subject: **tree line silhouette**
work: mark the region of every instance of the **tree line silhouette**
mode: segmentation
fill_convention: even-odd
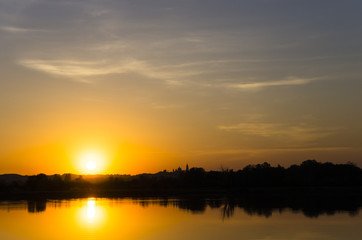
[[[249,165],[239,170],[235,171],[231,169],[223,169],[219,171],[206,171],[202,168],[187,168],[183,170],[180,168],[171,172],[165,170],[161,172],[153,174],[141,174],[132,176],[128,175],[114,175],[104,176],[100,181],[91,181],[84,176],[68,174],[58,175],[50,175],[40,174],[32,176],[27,176],[25,181],[21,182],[17,181],[6,182],[0,178],[0,196],[4,196],[18,193],[47,192],[98,192],[102,192],[110,194],[119,194],[116,192],[131,193],[158,194],[166,192],[172,194],[192,192],[204,193],[221,192],[238,192],[253,189],[266,189],[287,188],[291,189],[302,188],[351,188],[362,187],[362,169],[352,163],[342,164],[335,164],[328,162],[323,163],[312,160],[307,160],[298,165],[293,165],[287,168],[285,168],[279,165],[275,167],[266,162],[261,164]]]

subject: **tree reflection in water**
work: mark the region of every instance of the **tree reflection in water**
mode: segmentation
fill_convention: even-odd
[[[46,210],[46,200],[42,199],[38,200],[28,200],[27,203],[27,208],[29,213],[37,213],[42,212]]]
[[[339,212],[346,212],[353,216],[357,215],[362,204],[362,197],[348,198],[344,197],[316,196],[296,196],[292,197],[280,196],[275,196],[271,197],[256,195],[257,196],[249,195],[243,197],[235,198],[213,199],[202,198],[180,199],[163,199],[162,201],[154,200],[151,201],[142,199],[140,200],[135,200],[135,202],[145,207],[149,204],[155,204],[166,207],[173,206],[188,211],[193,214],[200,214],[205,212],[208,207],[214,209],[220,209],[222,219],[226,219],[234,216],[235,208],[239,208],[249,215],[255,215],[269,218],[276,212],[281,213],[287,210],[297,213],[301,212],[307,217],[312,218],[316,218],[322,215],[333,215]]]
[[[241,209],[249,215],[253,215],[262,216],[267,218],[277,212],[282,213],[283,211],[290,210],[296,213],[302,212],[307,217],[316,218],[322,215],[333,215],[338,212],[347,212],[352,216],[357,215],[362,204],[362,197],[349,198],[345,197],[311,196],[299,196],[295,197],[277,196],[269,197],[257,195],[246,195],[246,196],[235,198],[222,198],[218,199],[198,198],[168,199],[169,198],[157,199],[151,198],[137,199],[132,200],[137,204],[146,207],[150,204],[166,207],[175,207],[189,212],[192,214],[201,214],[205,212],[207,208],[216,209],[220,209],[222,219],[226,219],[233,216],[236,208]],[[105,209],[97,205],[97,199],[93,198],[89,198],[84,206],[80,210],[81,220],[90,224],[101,221],[104,216]],[[29,213],[40,213],[46,211],[47,202],[52,202],[49,200],[40,199],[36,200],[27,200],[27,209]]]

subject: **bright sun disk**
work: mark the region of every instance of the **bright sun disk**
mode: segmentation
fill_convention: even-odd
[[[91,152],[86,152],[80,155],[79,159],[80,169],[85,173],[93,173],[91,174],[97,173],[103,170],[104,168],[104,159],[103,155],[98,152],[89,151]]]
[[[89,170],[95,170],[96,168],[96,162],[92,161],[88,161],[86,164],[86,168]]]

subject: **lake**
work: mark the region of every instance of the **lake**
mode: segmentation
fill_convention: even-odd
[[[53,240],[60,239],[64,240],[83,239],[141,239],[145,240],[178,239],[278,239],[314,239],[341,239],[358,240],[362,239],[362,217],[359,213],[359,209],[339,208],[329,208],[321,209],[314,207],[276,207],[267,205],[263,207],[221,199],[135,199],[83,198],[67,200],[40,200],[0,201],[0,240],[31,240],[36,239]]]

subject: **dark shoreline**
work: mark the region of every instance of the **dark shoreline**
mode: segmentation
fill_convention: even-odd
[[[154,174],[124,175],[94,175],[86,176],[70,174],[60,174],[50,175],[41,174],[30,176],[23,176],[15,174],[0,175],[0,199],[18,199],[41,198],[46,199],[50,198],[61,199],[65,198],[106,197],[116,198],[125,197],[158,198],[241,198],[254,195],[258,198],[278,198],[282,199],[297,198],[336,198],[340,199],[347,198],[362,199],[362,169],[351,163],[343,164],[323,163],[312,160],[307,160],[298,165],[293,165],[288,168],[279,166],[274,167],[267,163],[246,166],[241,170],[224,169],[220,171],[206,171],[202,168],[189,168],[187,164],[185,171],[179,168],[171,172],[163,171]]]
[[[89,198],[91,197],[98,198],[177,198],[181,199],[186,198],[240,198],[248,196],[275,198],[305,197],[328,198],[352,198],[361,199],[362,204],[362,187],[260,187],[258,188],[220,189],[203,188],[173,189],[147,189],[143,188],[125,189],[117,189],[113,190],[107,189],[88,189],[76,190],[54,191],[22,191],[0,192],[0,201],[7,200],[49,199],[61,199],[84,198]]]

